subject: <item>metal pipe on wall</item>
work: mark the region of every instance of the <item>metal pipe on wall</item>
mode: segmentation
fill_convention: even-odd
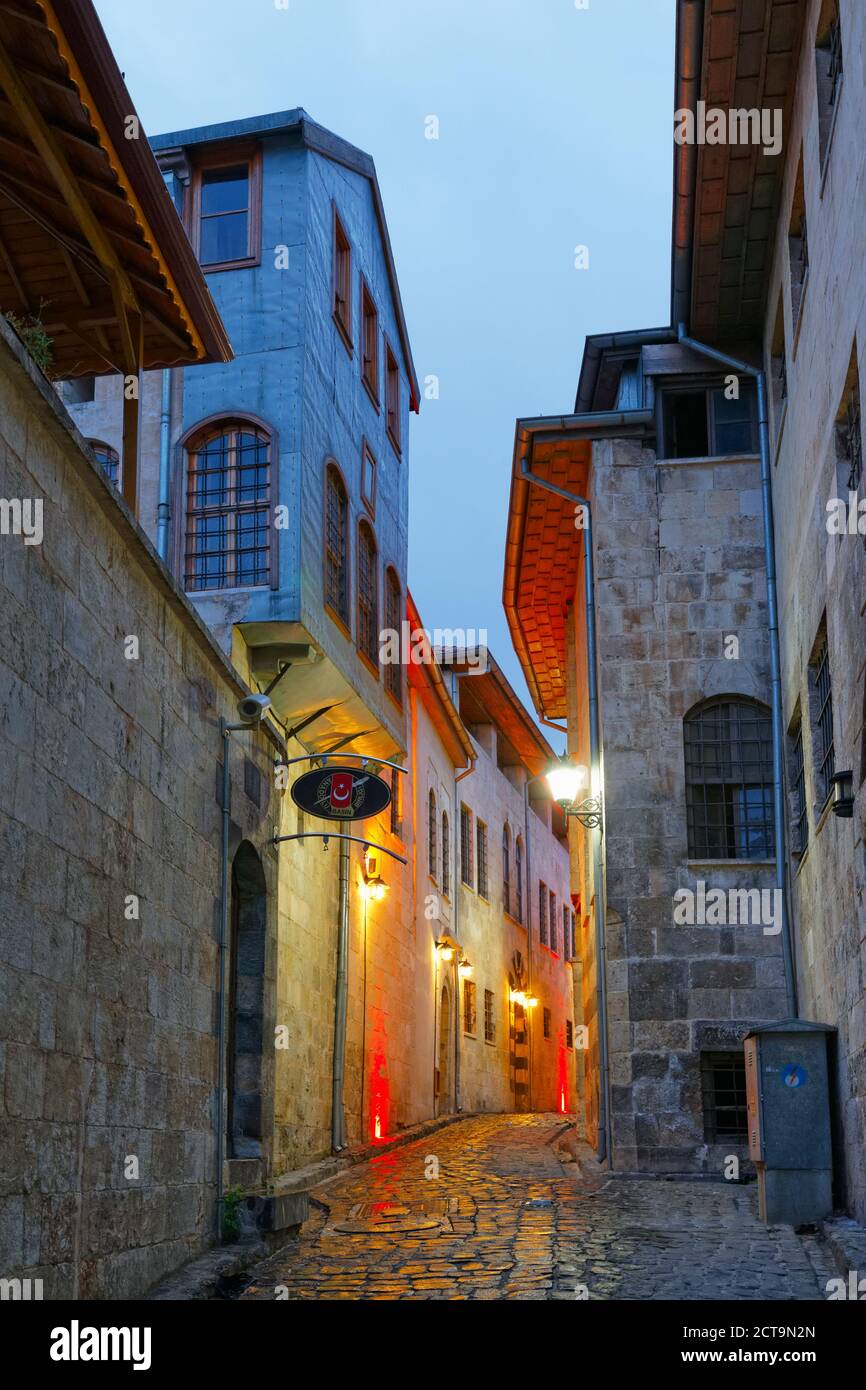
[[[164,369],[162,373],[161,390],[159,484],[157,519],[156,546],[157,552],[163,561],[167,561],[170,517],[170,429],[171,383],[172,376],[171,369]]]
[[[339,882],[337,959],[332,1080],[332,1147],[335,1152],[339,1152],[346,1147],[345,1117],[343,1107],[343,1087],[344,1083],[348,993],[348,950],[350,853],[348,839],[341,839],[339,853]]]
[[[221,1235],[221,1220],[224,1192],[224,1175],[226,1140],[225,1105],[225,1072],[226,1068],[225,1047],[226,1025],[226,957],[228,941],[229,901],[229,839],[230,817],[230,729],[225,720],[221,718],[220,725],[223,756],[220,805],[221,811],[219,970],[217,1029],[218,1071],[216,1114],[217,1138],[217,1205],[216,1216],[217,1240]]]
[[[773,790],[775,833],[775,878],[782,908],[782,941],[787,1001],[790,1017],[799,1016],[787,887],[787,864],[785,843],[784,764],[784,735],[782,705],[780,644],[772,496],[766,378],[764,371],[687,336],[684,322],[678,326],[678,339],[681,344],[706,357],[727,366],[736,374],[748,375],[756,381],[757,395],[764,554],[767,585],[768,625],[770,642],[771,704],[773,747]]]

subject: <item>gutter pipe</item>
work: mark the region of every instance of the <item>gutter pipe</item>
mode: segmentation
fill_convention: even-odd
[[[340,839],[339,858],[339,880],[337,958],[332,1079],[332,1113],[331,1120],[332,1148],[335,1153],[341,1152],[347,1144],[343,1103],[343,1085],[344,1081],[348,991],[348,939],[350,858],[349,839],[345,837]]]
[[[156,549],[161,559],[167,562],[170,513],[170,414],[171,390],[171,369],[164,369],[162,373],[161,390],[159,485],[159,495],[157,517]]]
[[[770,646],[772,727],[773,739],[773,789],[775,832],[775,877],[782,907],[782,941],[788,1011],[791,1018],[799,1017],[793,947],[787,889],[787,871],[783,769],[784,736],[782,710],[780,644],[768,422],[766,377],[764,371],[690,338],[686,333],[685,323],[678,325],[678,339],[681,344],[704,356],[727,366],[736,374],[748,375],[756,381],[757,390],[764,557],[767,582],[768,621]]]

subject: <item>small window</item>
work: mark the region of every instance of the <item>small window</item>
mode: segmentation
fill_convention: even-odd
[[[365,440],[362,451],[362,499],[371,516],[375,518],[377,469],[376,460],[369,446]]]
[[[450,896],[451,886],[450,876],[451,870],[450,845],[450,831],[448,814],[443,810],[441,821],[442,847],[442,891],[445,896]]]
[[[461,877],[462,883],[470,888],[474,887],[473,860],[473,854],[472,813],[465,805],[461,805],[460,812]]]
[[[349,592],[349,559],[348,548],[349,516],[348,497],[341,475],[335,466],[329,465],[326,472],[325,489],[325,604],[348,629],[350,621]]]
[[[505,913],[511,913],[511,834],[510,827],[506,824],[503,830],[502,850],[503,874],[503,909]]]
[[[224,269],[257,263],[259,255],[257,218],[259,158],[202,166],[193,173],[192,191],[195,222],[194,238],[199,261],[206,270]]]
[[[566,1020],[566,1045],[567,1049],[572,1050],[574,1045],[573,1024],[572,1020]]]
[[[704,1127],[704,1139],[710,1143],[734,1140],[744,1142],[748,1139],[745,1061],[742,1052],[702,1052],[701,1057],[701,1075]]]
[[[804,749],[802,721],[798,714],[796,725],[790,740],[791,756],[791,781],[793,800],[793,808],[795,852],[800,854],[804,853],[808,843],[808,818],[806,798]]]
[[[843,61],[842,38],[838,0],[823,0],[816,35],[816,47],[815,51],[820,158],[823,166],[829,154],[843,74]]]
[[[828,643],[825,633],[819,643],[810,673],[813,687],[816,732],[815,749],[817,760],[817,783],[822,804],[827,801],[833,789],[832,779],[835,773],[835,749],[833,727],[833,703]]]
[[[808,240],[804,190],[803,157],[801,152],[793,198],[788,237],[791,293],[791,318],[795,333],[805,293],[808,276],[809,264]]]
[[[463,1027],[465,1033],[474,1036],[477,1030],[476,987],[475,983],[468,979],[463,979]]]
[[[543,1010],[543,1035],[545,1039],[550,1040],[552,1036],[552,1019],[550,1009],[545,1007]]]
[[[775,438],[778,443],[788,398],[787,363],[785,340],[784,317],[781,296],[778,304],[771,345],[771,355],[769,376],[774,412]]]
[[[357,638],[358,650],[375,669],[378,676],[379,660],[378,560],[378,552],[372,530],[368,524],[362,522],[358,529]]]
[[[67,404],[81,404],[95,401],[95,376],[90,375],[66,380],[62,384],[62,395]]]
[[[256,426],[243,422],[216,424],[188,445],[188,482],[186,528],[186,589],[191,591],[260,586],[270,583],[270,478],[271,444],[269,434]]]
[[[515,916],[518,921],[523,922],[523,841],[519,835],[515,842],[515,883],[516,895]]]
[[[834,437],[837,467],[837,477],[840,490],[858,492],[862,480],[863,466],[863,442],[857,352],[855,343],[849,364],[844,393],[836,421]]]
[[[723,384],[688,388],[672,387],[662,390],[663,456],[667,458],[720,457],[753,454],[757,448],[756,401],[754,384],[751,378],[739,377],[735,388]]]
[[[431,789],[428,794],[428,875],[435,883],[438,878],[437,812],[437,806],[435,792]]]
[[[351,312],[351,246],[341,221],[335,209],[334,216],[333,296],[333,315],[346,345],[351,351],[352,345]]]
[[[754,701],[738,697],[712,698],[687,713],[684,722],[686,791],[689,858],[700,860],[725,859],[770,859],[774,851],[773,769],[771,717],[768,708]]]
[[[555,894],[552,890],[549,895],[549,942],[550,950],[555,953],[557,952],[557,928],[556,905],[556,898]]]
[[[392,443],[398,454],[401,450],[400,385],[399,363],[386,341],[386,416],[387,430]]]
[[[117,450],[102,441],[90,440],[89,444],[97,461],[112,484],[116,487],[120,487],[121,471],[120,458]]]
[[[399,580],[393,568],[389,566],[385,576],[385,625],[389,632],[394,632],[399,640],[401,630],[402,604],[402,595]],[[402,667],[399,658],[395,660],[389,660],[384,668],[385,688],[398,705],[402,705]]]
[[[363,276],[361,282],[361,303],[362,321],[361,344],[361,367],[362,379],[377,408],[379,404],[379,327],[378,312]]]
[[[483,822],[477,821],[476,826],[477,890],[479,895],[485,899],[489,899],[488,874],[488,836],[487,827]]]
[[[548,905],[548,892],[544,881],[539,881],[539,938],[542,945],[548,945],[548,940],[547,909]]]
[[[484,990],[484,1023],[485,1041],[491,1044],[495,1043],[495,1026],[494,997],[493,992],[489,990]]]

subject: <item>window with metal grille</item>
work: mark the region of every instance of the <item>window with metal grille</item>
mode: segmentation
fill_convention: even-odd
[[[517,920],[522,922],[523,918],[523,842],[519,835],[515,842],[515,915]]]
[[[442,851],[442,891],[445,896],[450,896],[450,878],[451,864],[450,853],[449,820],[447,813],[443,811],[441,821]]]
[[[402,598],[400,585],[395,571],[389,567],[385,577],[385,626],[399,638],[401,630]],[[398,704],[402,704],[403,683],[402,666],[399,659],[389,661],[385,666],[385,688]],[[399,652],[399,641],[396,646]]]
[[[855,357],[851,374],[852,381],[836,426],[836,449],[840,478],[845,488],[850,491],[858,491],[862,479],[863,449],[859,384]]]
[[[549,944],[551,951],[557,952],[557,931],[556,898],[555,894],[552,890],[549,895]]]
[[[550,1009],[545,1007],[543,1010],[543,1035],[545,1039],[551,1039],[552,1033],[552,1019]]]
[[[489,897],[488,872],[488,836],[487,827],[483,822],[477,821],[476,828],[477,892],[486,899]]]
[[[489,990],[484,990],[484,1025],[485,1041],[489,1043],[495,1043],[495,1028],[494,997],[493,992]]]
[[[685,761],[689,858],[696,859],[766,859],[772,857],[774,844],[772,735],[770,711],[755,701],[738,697],[725,697],[706,701],[687,714],[684,721]]]
[[[462,883],[470,887],[474,887],[473,878],[473,852],[472,813],[465,805],[461,805],[460,810],[461,879]]]
[[[348,628],[350,621],[349,598],[348,513],[348,496],[341,477],[335,466],[330,465],[326,474],[325,537],[325,603]]]
[[[377,566],[377,549],[372,530],[366,522],[362,522],[358,529],[358,583],[357,606],[357,643],[360,652],[378,669],[379,655],[378,579]]]
[[[823,637],[813,664],[813,673],[815,697],[817,740],[817,781],[823,804],[828,799],[833,789],[832,778],[835,772],[835,752],[833,730],[833,708],[831,679],[827,638]]]
[[[569,1050],[573,1049],[574,1042],[573,1029],[573,1022],[570,1020],[566,1020],[566,1046]]]
[[[111,483],[116,487],[120,487],[120,458],[117,450],[102,441],[90,440],[89,443],[94,455]]]
[[[539,880],[539,937],[541,944],[547,945],[548,941],[547,910],[548,900],[548,891],[544,882]]]
[[[704,1138],[708,1143],[729,1140],[746,1141],[748,1137],[745,1062],[742,1052],[701,1052],[701,1075],[704,1127]]]
[[[503,831],[502,853],[503,863],[503,910],[510,915],[511,907],[511,834],[510,827],[506,824]]]
[[[803,732],[802,721],[799,719],[791,741],[792,761],[792,784],[794,804],[794,824],[796,847],[797,852],[802,854],[807,847],[809,830],[806,798]]]
[[[474,1035],[477,1031],[476,986],[474,982],[468,979],[463,979],[463,1027],[466,1034]]]
[[[820,157],[823,166],[829,153],[843,74],[842,34],[837,0],[823,0],[817,29],[815,53]]]
[[[428,796],[428,874],[435,882],[438,877],[437,813],[437,808],[435,792],[430,790]]]
[[[258,586],[270,583],[270,467],[271,445],[269,434],[251,424],[227,422],[214,427],[187,448],[189,461],[186,527],[186,588],[191,591]]]

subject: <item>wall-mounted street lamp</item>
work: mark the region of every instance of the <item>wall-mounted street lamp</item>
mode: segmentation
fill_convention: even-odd
[[[471,973],[474,967],[466,956],[462,956],[458,965],[458,973],[461,978],[467,978]]]
[[[832,810],[835,815],[841,818],[853,818],[854,800],[853,772],[849,770],[836,773],[831,779],[833,786],[833,797]]]
[[[574,818],[587,828],[603,827],[603,809],[601,796],[588,796],[578,802],[578,795],[587,788],[589,780],[588,770],[585,765],[572,763],[566,756],[547,768],[546,777],[552,797],[560,806],[565,816]]]
[[[373,849],[367,848],[364,857],[364,893],[368,900],[378,902],[383,900],[389,888],[381,875],[379,857]]]
[[[436,941],[435,946],[441,961],[445,962],[449,962],[453,959],[455,951],[453,943],[446,938],[443,938]]]

